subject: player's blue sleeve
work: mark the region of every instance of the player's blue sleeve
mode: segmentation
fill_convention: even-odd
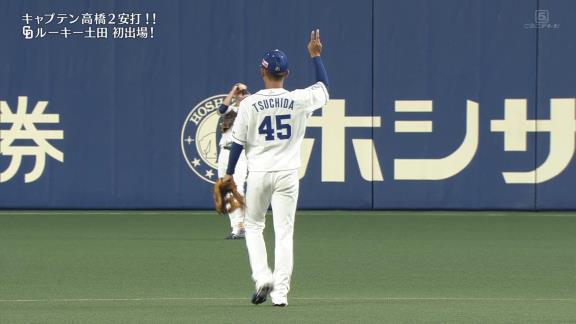
[[[229,106],[224,104],[221,104],[218,109],[219,113],[222,114],[226,113],[227,109],[228,111]]]
[[[321,82],[326,86],[324,87],[329,88],[329,82],[327,74],[320,56],[315,56],[317,57],[313,57],[313,62],[314,62],[316,78],[317,82]]]
[[[230,150],[229,159],[226,174],[231,175],[233,175],[238,161],[241,153],[244,147],[236,142],[232,142]]]

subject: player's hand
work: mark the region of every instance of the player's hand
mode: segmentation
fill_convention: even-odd
[[[317,29],[312,31],[310,36],[310,40],[307,46],[309,53],[311,57],[315,57],[320,56],[322,49],[322,44],[320,40],[320,33],[319,29]]]
[[[233,176],[227,174],[222,178],[223,182],[226,182],[233,181]]]

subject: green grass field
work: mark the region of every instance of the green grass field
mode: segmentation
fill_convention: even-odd
[[[0,212],[0,323],[576,323],[576,213],[442,212],[298,212],[295,233],[295,266],[288,308],[277,308],[268,303],[256,306],[249,303],[253,289],[244,241],[227,241],[223,239],[228,232],[227,218],[208,212]],[[272,218],[268,217],[267,237],[270,251],[273,245]]]

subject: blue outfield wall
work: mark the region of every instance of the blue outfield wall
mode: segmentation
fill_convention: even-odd
[[[380,209],[576,209],[572,188],[576,175],[574,163],[576,112],[576,2],[567,0],[431,0],[281,1],[274,0],[70,1],[3,0],[0,5],[0,208],[80,208],[117,209],[212,208],[211,187],[216,175],[217,118],[214,109],[234,82],[244,81],[254,93],[262,86],[258,68],[263,52],[279,47],[289,55],[291,73],[285,85],[289,89],[307,87],[315,76],[305,47],[310,30],[320,27],[324,46],[323,58],[331,80],[331,102],[311,117],[303,146],[299,208]]]

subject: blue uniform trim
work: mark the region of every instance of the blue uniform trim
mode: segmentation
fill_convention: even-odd
[[[231,175],[233,175],[238,161],[241,153],[244,147],[241,145],[235,142],[233,142],[230,149],[229,159],[226,174]]]
[[[226,113],[227,109],[228,111],[229,106],[224,104],[221,104],[218,109],[219,113],[222,114]]]
[[[317,57],[313,57],[313,60],[315,68],[316,78],[317,82],[321,82],[326,86],[324,87],[329,88],[329,82],[327,74],[320,56],[315,56]]]

